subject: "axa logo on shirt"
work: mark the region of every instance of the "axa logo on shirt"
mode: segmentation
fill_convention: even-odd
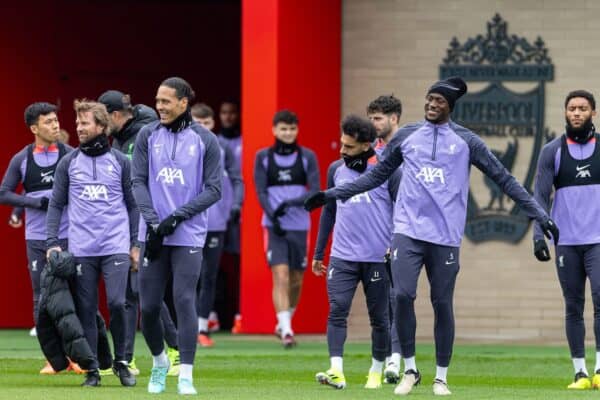
[[[576,174],[575,178],[591,178],[591,173],[588,168],[592,165],[591,164],[587,164],[585,165],[580,167],[579,164],[577,167],[576,165],[577,174]]]
[[[283,169],[278,171],[278,181],[281,182],[288,182],[292,181],[291,170],[292,169]]]
[[[441,168],[431,167],[422,167],[420,171],[415,177],[422,179],[426,183],[435,183],[436,179],[439,180],[440,183],[445,184],[444,172]]]
[[[167,184],[171,185],[178,181],[182,185],[186,184],[185,183],[184,175],[182,170],[178,168],[163,167],[159,172],[155,180]]]
[[[79,198],[91,201],[102,200],[108,200],[108,191],[106,185],[84,185],[84,189],[79,196]]]

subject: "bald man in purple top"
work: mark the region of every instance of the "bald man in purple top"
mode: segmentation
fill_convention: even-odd
[[[281,110],[274,115],[272,131],[275,137],[275,144],[268,148],[262,149],[256,154],[254,170],[255,186],[263,213],[262,222],[265,235],[265,249],[268,263],[271,268],[273,283],[273,301],[277,316],[276,334],[281,337],[283,347],[289,348],[295,345],[291,323],[294,311],[299,300],[306,265],[307,237],[310,224],[310,216],[302,207],[305,197],[319,190],[319,171],[316,157],[313,151],[297,144],[298,120],[296,114],[288,110]]]
[[[555,139],[543,147],[538,163],[538,169],[534,194],[536,199],[547,210],[552,209],[551,214],[561,233],[560,238],[556,246],[556,268],[565,303],[565,317],[566,333],[575,374],[574,381],[567,388],[572,389],[587,389],[600,387],[600,229],[597,223],[600,207],[598,200],[600,196],[600,136],[595,131],[592,119],[596,114],[596,104],[593,94],[584,90],[577,90],[568,94],[565,101],[566,133]],[[585,328],[583,316],[584,309],[586,277],[590,282],[594,312],[594,325],[596,360],[593,379],[590,381],[585,361]],[[534,235],[534,255],[541,261],[550,261],[550,253],[540,226],[536,224]],[[554,200],[550,200],[554,187]]]
[[[347,319],[357,285],[361,282],[365,293],[372,332],[372,362],[365,388],[376,389],[381,387],[383,365],[389,349],[389,279],[384,260],[391,242],[393,205],[397,192],[400,175],[398,170],[388,180],[378,187],[353,197],[347,202],[329,200],[321,215],[318,239],[312,266],[313,271],[317,276],[326,274],[329,305],[327,336],[331,365],[329,370],[317,373],[316,377],[319,382],[341,390],[346,384],[343,372],[343,349],[347,332]],[[328,188],[354,181],[377,163],[377,156],[371,144],[375,139],[377,129],[367,120],[352,115],[343,119],[340,152],[343,159],[331,163],[328,172]],[[329,268],[323,265],[324,250],[333,229],[333,241]]]
[[[415,342],[416,320],[414,309],[418,278],[424,264],[428,275],[435,318],[434,333],[436,348],[436,373],[432,388],[435,395],[447,395],[451,393],[447,384],[447,370],[451,359],[454,337],[453,293],[459,268],[459,249],[464,231],[469,184],[470,165],[474,165],[489,177],[522,208],[528,216],[540,222],[545,233],[558,239],[558,229],[542,208],[503,166],[476,134],[450,120],[450,114],[456,101],[468,90],[462,78],[454,77],[434,83],[426,94],[425,120],[403,126],[393,137],[383,154],[384,160],[357,180],[314,195],[306,201],[305,208],[312,209],[320,206],[330,199],[345,200],[380,185],[401,165],[402,178],[394,211],[394,233],[391,249],[392,258],[393,292],[397,308],[397,327],[404,364],[404,376],[394,391],[398,395],[407,395],[422,379],[415,362]]]

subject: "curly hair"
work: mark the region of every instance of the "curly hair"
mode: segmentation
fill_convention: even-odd
[[[363,143],[370,143],[374,141],[376,137],[376,130],[373,124],[368,120],[352,114],[345,117],[342,121],[341,125],[343,134],[353,137],[357,141]]]
[[[565,103],[565,109],[567,106],[569,101],[573,98],[579,97],[584,98],[588,101],[593,111],[594,109],[595,111],[596,103],[593,94],[585,90],[576,90],[571,92],[566,96]]]
[[[402,113],[402,107],[401,103],[399,99],[392,95],[383,95],[378,97],[374,100],[370,102],[367,108],[367,113],[370,114],[380,112],[386,115],[396,114],[399,120]]]

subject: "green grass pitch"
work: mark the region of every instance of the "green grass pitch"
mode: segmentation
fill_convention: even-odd
[[[366,391],[363,387],[370,364],[369,343],[347,343],[344,365],[348,388],[338,391],[317,384],[314,379],[315,372],[329,368],[325,340],[299,337],[299,346],[291,350],[283,350],[275,338],[221,335],[215,336],[217,346],[210,349],[198,349],[193,380],[199,392],[198,398],[211,399],[272,399],[281,400],[304,399],[361,399],[394,398],[392,385],[385,385],[379,390]],[[492,345],[456,345],[449,373],[449,383],[455,399],[544,399],[569,399],[600,398],[600,391],[566,391],[566,386],[572,378],[572,369],[566,345],[562,347]],[[44,363],[36,339],[28,337],[27,332],[22,330],[0,330],[0,399],[28,400],[33,399],[53,400],[120,399],[168,399],[182,398],[176,394],[176,378],[168,377],[166,394],[148,395],[146,390],[151,359],[142,337],[138,335],[136,345],[136,358],[138,366],[142,371],[135,388],[122,388],[115,376],[103,377],[101,388],[80,388],[83,377],[66,372],[56,376],[42,376],[37,373]],[[431,387],[434,371],[434,352],[432,344],[418,344],[417,349],[417,363],[423,375],[423,382],[409,396],[414,399],[433,398]],[[588,349],[588,368],[592,371],[594,359],[593,349]]]

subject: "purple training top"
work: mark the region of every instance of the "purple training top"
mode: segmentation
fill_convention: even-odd
[[[10,205],[16,207],[25,207],[25,236],[26,240],[47,240],[46,221],[47,212],[39,208],[40,206],[40,198],[45,197],[50,198],[53,190],[49,189],[20,194],[15,193],[18,184],[25,181],[27,169],[28,151],[30,144],[16,154],[11,160],[0,187],[0,203]],[[57,145],[53,145],[48,148],[43,148],[37,145],[33,152],[33,159],[37,167],[48,167],[57,163],[59,156],[59,151]],[[61,240],[67,237],[68,217],[65,213],[62,217],[58,236]],[[50,179],[54,180],[54,173],[46,172],[42,172],[42,176],[38,177],[43,180]],[[73,150],[70,146],[64,145],[65,152],[67,153]]]
[[[119,254],[128,254],[137,234],[137,218],[136,207],[131,188],[131,171],[130,163],[126,156],[117,150],[112,150],[99,156],[91,157],[76,149],[60,161],[56,171],[54,188],[48,211],[47,224],[48,235],[47,246],[51,247],[58,244],[58,223],[65,207],[69,218],[68,238],[69,242],[69,250],[75,257],[101,256]]]
[[[268,178],[267,174],[268,164],[268,148],[260,150],[256,156],[254,170],[255,187],[258,195],[260,204],[263,210],[262,226],[271,227],[273,213],[282,202],[286,201],[289,205],[284,216],[279,218],[282,229],[287,230],[306,231],[310,226],[310,217],[308,212],[304,210],[303,205],[304,199],[309,195],[319,190],[319,170],[317,161],[314,151],[302,146],[302,163],[306,176],[306,186],[296,184],[276,186],[268,186]],[[278,167],[283,168],[292,167],[296,162],[298,152],[287,155],[274,154],[274,160]]]
[[[185,218],[173,234],[164,238],[163,245],[180,246],[203,247],[208,226],[207,209],[221,198],[221,182],[223,173],[220,161],[220,147],[214,134],[195,122],[185,127],[181,131],[173,132],[158,122],[144,126],[137,137],[132,161],[134,194],[144,221],[150,224],[157,224],[172,214]],[[140,229],[140,237],[145,237],[146,225],[142,222]]]
[[[381,185],[366,192],[354,196],[344,202],[340,200],[327,202],[321,215],[319,230],[314,259],[322,260],[329,235],[333,227],[333,240],[331,252],[331,256],[347,261],[362,262],[383,262],[385,254],[391,243],[393,205],[395,201],[400,180],[400,172],[397,168],[395,173]],[[360,173],[347,167],[342,160],[337,160],[330,165],[328,172],[328,189],[354,181],[374,167],[374,163],[370,163],[365,172]]]
[[[555,190],[551,214],[560,231],[559,245],[579,245],[600,243],[600,225],[596,224],[600,211],[600,184],[584,184],[563,187]],[[539,160],[534,193],[536,199],[547,211],[550,207],[550,199],[555,181],[563,164],[561,157],[561,146],[564,134],[545,145],[542,149]],[[598,179],[592,175],[600,162],[600,158],[589,159],[593,154],[599,144],[595,138],[584,144],[568,141],[567,147],[569,156],[575,160],[586,160],[586,163],[577,163],[571,167],[573,180]],[[534,240],[545,239],[539,224],[536,224],[534,230]]]
[[[462,241],[466,219],[470,166],[474,165],[493,180],[498,186],[518,204],[527,215],[541,222],[548,218],[547,214],[496,158],[478,136],[469,130],[452,122],[441,124],[433,124],[426,120],[401,127],[385,149],[382,162],[354,182],[331,189],[326,192],[326,198],[346,199],[380,185],[401,165],[402,176],[398,197],[394,212],[394,233],[402,234],[411,238],[445,246],[458,247]]]
[[[243,183],[239,168],[238,162],[223,138],[217,137],[220,147],[221,163],[223,167],[223,173],[221,189],[222,189],[222,195],[220,200],[208,209],[208,232],[223,232],[227,230],[227,223],[233,206],[240,210],[243,199]]]

